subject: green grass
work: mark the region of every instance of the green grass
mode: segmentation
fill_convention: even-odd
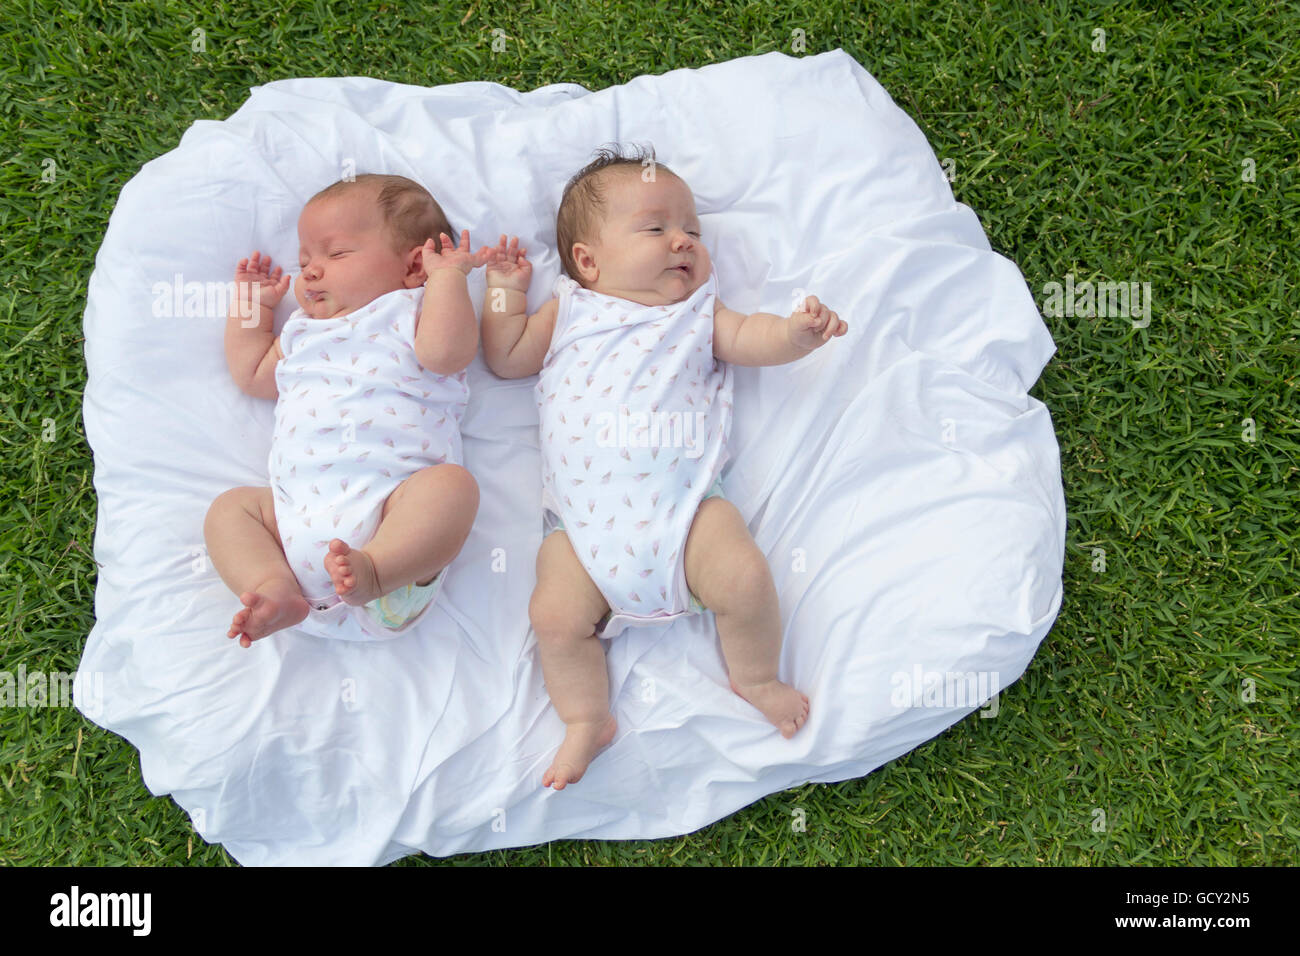
[[[1147,329],[1119,319],[1046,318],[1059,350],[1032,392],[1051,408],[1060,444],[1069,518],[1063,609],[1024,678],[1003,694],[997,719],[972,718],[863,779],[777,793],[697,833],[656,842],[575,842],[452,858],[450,864],[905,864],[1230,865],[1295,864],[1298,842],[1296,512],[1300,422],[1297,265],[1300,12],[1291,4],[881,3],[706,3],[662,8],[642,3],[337,4],[309,3],[92,3],[85,0],[6,16],[0,51],[0,390],[3,406],[0,530],[0,670],[74,671],[93,618],[94,467],[79,413],[85,378],[80,321],[94,256],[118,192],[144,162],[174,147],[192,121],[225,118],[245,100],[249,86],[287,77],[361,75],[421,85],[485,79],[524,89],[569,80],[595,90],[645,74],[789,48],[793,29],[805,31],[808,55],[842,47],[861,62],[922,127],[939,157],[953,160],[955,196],[978,212],[995,249],[1018,263],[1033,291],[1065,278],[1150,282],[1154,304]],[[224,850],[201,842],[176,804],[147,794],[133,747],[67,708],[0,708],[0,864],[231,864]],[[206,51],[191,51],[193,29],[206,30]],[[41,182],[46,157],[57,163],[55,183]],[[1094,571],[1094,549],[1105,549],[1106,570]],[[1092,50],[1096,28],[1105,30],[1105,52]],[[1253,160],[1255,181],[1243,181],[1243,160]],[[506,49],[490,50],[498,28]]]

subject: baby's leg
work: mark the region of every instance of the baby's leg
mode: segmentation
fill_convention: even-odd
[[[537,583],[529,605],[530,621],[536,634],[547,690],[557,713],[566,725],[566,736],[543,778],[543,786],[553,786],[557,791],[581,779],[593,757],[613,739],[617,724],[610,711],[607,665],[604,650],[594,630],[609,606],[579,561],[565,532],[556,531],[545,538],[539,551],[536,565]]]
[[[361,548],[353,548],[339,538],[331,541],[323,563],[344,603],[359,606],[412,583],[427,584],[459,553],[470,531],[479,503],[478,485],[468,471],[457,464],[446,464],[426,467],[403,481],[386,499],[375,535]]]
[[[702,501],[688,535],[685,552],[685,572],[689,587],[714,615],[733,690],[763,713],[789,739],[807,719],[809,706],[807,697],[778,679],[781,627],[779,602],[767,560],[754,541],[737,508],[719,496]]]
[[[219,575],[244,606],[233,618],[228,634],[246,648],[255,640],[302,621],[308,614],[309,606],[285,557],[275,518],[271,488],[241,487],[226,491],[214,501],[205,517],[204,532],[208,552]]]

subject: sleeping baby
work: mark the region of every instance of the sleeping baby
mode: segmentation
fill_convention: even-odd
[[[277,401],[269,461],[270,487],[237,487],[217,497],[206,516],[204,534],[213,565],[242,604],[227,634],[243,645],[293,625],[313,635],[348,640],[385,639],[407,630],[429,610],[446,576],[443,572],[467,538],[478,504],[478,485],[461,464],[460,417],[467,403],[466,368],[478,349],[478,331],[465,277],[496,253],[487,247],[471,255],[467,230],[456,247],[446,217],[427,189],[404,177],[367,174],[332,185],[309,200],[298,221],[301,269],[293,285],[299,307],[275,336],[272,312],[289,288],[289,276],[257,252],[239,262],[234,276],[238,294],[226,322],[225,349],[231,374],[243,392]]]
[[[613,637],[629,625],[661,624],[707,609],[713,613],[732,688],[789,738],[806,722],[810,703],[801,692],[777,679],[782,623],[773,578],[738,509],[723,497],[719,476],[728,459],[733,365],[761,366],[792,362],[847,331],[844,321],[810,295],[791,316],[737,313],[722,305],[690,189],[678,176],[649,157],[626,158],[614,150],[603,150],[563,191],[556,233],[564,272],[555,282],[555,296],[530,317],[525,304],[532,268],[517,240],[502,238],[488,269],[482,328],[486,363],[499,377],[514,378],[536,374],[543,476],[543,537],[529,610],[549,695],[566,728],[565,737],[542,782],[559,790],[576,781],[616,732],[601,638]]]

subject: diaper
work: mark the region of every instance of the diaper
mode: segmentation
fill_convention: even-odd
[[[362,606],[349,605],[336,595],[312,603],[308,619],[311,623],[309,632],[321,636],[348,641],[375,640],[388,640],[410,629],[419,621],[433,604],[444,583],[448,568],[444,568],[426,585],[410,584],[373,600]],[[347,626],[349,620],[354,620],[361,633],[357,635],[357,629]]]
[[[556,531],[566,530],[562,518],[557,514],[549,509],[543,509],[543,539]],[[698,597],[693,591],[689,591],[690,599],[689,614],[700,614],[707,610]],[[716,478],[703,500],[715,497],[724,498],[720,478]],[[606,612],[598,624],[595,633],[600,636],[613,612],[611,610]]]
[[[364,609],[373,621],[389,631],[403,630],[416,622],[433,602],[443,583],[445,568],[426,585],[410,584],[365,604]]]

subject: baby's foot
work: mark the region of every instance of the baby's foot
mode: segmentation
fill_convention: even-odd
[[[336,592],[344,603],[356,606],[362,606],[383,595],[374,567],[369,555],[364,550],[351,548],[337,537],[330,542],[328,551],[324,559],[324,565],[330,576]]]
[[[256,640],[282,629],[293,626],[305,619],[309,611],[309,606],[295,583],[273,579],[257,586],[255,590],[242,593],[239,598],[244,607],[233,616],[232,625],[228,632],[230,638],[238,637],[241,646],[247,648]]]
[[[767,682],[744,686],[731,682],[732,690],[759,710],[773,724],[779,729],[783,737],[790,738],[800,729],[807,719],[809,711],[809,702],[807,697],[789,685],[774,679]]]
[[[575,783],[580,780],[591,761],[599,751],[609,744],[618,728],[613,715],[607,715],[604,719],[592,722],[574,722],[566,725],[566,735],[551,765],[543,776],[543,786],[561,790],[569,783]]]

